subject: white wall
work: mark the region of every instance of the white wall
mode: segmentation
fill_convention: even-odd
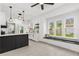
[[[70,16],[76,16],[78,18],[79,13],[78,15],[79,4],[77,3],[78,4],[74,3],[71,3],[63,5],[58,8],[57,8],[54,10],[52,10],[43,14],[39,16],[34,18],[33,20],[32,18],[33,23],[38,22],[40,23],[40,32],[41,38],[43,34],[43,36],[48,33],[47,26],[47,20],[50,21],[47,19],[51,19],[52,17],[52,20],[56,20],[55,16],[56,17],[59,17],[57,18],[61,20],[62,18],[64,20],[64,17],[65,17]],[[64,16],[63,18],[63,14]],[[69,13],[71,14],[68,14]],[[77,34],[78,34],[78,33],[77,32]]]
[[[0,12],[0,25],[5,25],[6,23],[6,16],[4,12]]]
[[[61,6],[53,10],[52,8],[51,10],[40,15],[38,17],[33,17],[34,19],[32,19],[30,20],[30,23],[32,23],[34,25],[35,23],[39,23],[40,24],[40,36],[43,37],[46,34],[48,33],[48,30],[47,30],[47,20],[52,18],[52,19],[56,19],[52,17],[56,17],[56,16],[59,17],[60,16],[60,19],[63,19],[62,17],[63,17],[62,15],[64,14],[65,16],[64,17],[68,15],[65,15],[66,13],[71,13],[71,14],[73,13],[75,16],[79,14],[76,14],[76,15],[72,12],[79,9],[79,3],[66,3],[65,5],[62,5]],[[2,23],[2,24],[5,24],[5,19],[8,19],[8,18],[6,18],[7,17],[7,15],[5,15],[5,13],[4,12],[0,12],[0,15],[2,15],[0,16],[0,25]],[[6,16],[6,17],[5,16]],[[59,19],[59,18],[58,18]],[[27,19],[26,20],[27,20]]]

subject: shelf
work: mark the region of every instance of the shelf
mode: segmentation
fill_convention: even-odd
[[[7,28],[7,26],[5,25],[1,25],[1,28]]]

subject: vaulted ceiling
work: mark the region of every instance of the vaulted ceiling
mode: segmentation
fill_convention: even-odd
[[[42,10],[41,11],[40,5],[38,5],[32,8],[30,6],[34,4],[35,3],[0,3],[1,11],[5,12],[8,18],[9,16],[9,10],[10,12],[9,6],[13,6],[12,13],[13,11],[13,18],[18,18],[18,14],[16,13],[22,12],[24,9],[25,13],[25,19],[27,19],[28,20],[38,16],[45,13],[46,12],[51,11],[49,10],[53,10],[58,7],[64,4],[65,3],[55,3],[55,5],[44,5],[44,8],[46,9]]]

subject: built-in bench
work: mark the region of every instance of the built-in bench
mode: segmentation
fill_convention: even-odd
[[[75,44],[79,45],[79,41],[74,40],[76,39],[72,40],[69,40],[65,38],[62,38],[54,37],[48,36],[50,37],[45,37],[43,38],[54,40],[64,42],[68,43]]]

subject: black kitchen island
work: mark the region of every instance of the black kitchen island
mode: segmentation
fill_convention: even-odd
[[[29,45],[29,41],[28,34],[18,34],[14,35],[16,34],[12,34],[10,35],[1,35],[0,38],[0,53],[6,52],[11,50],[16,49],[21,47],[28,46]]]

